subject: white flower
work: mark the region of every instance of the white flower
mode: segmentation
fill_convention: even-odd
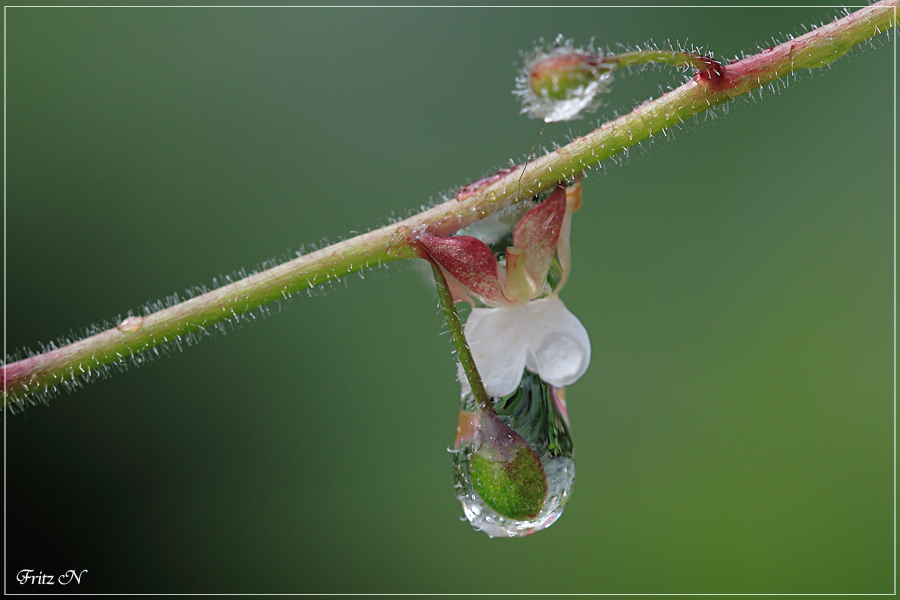
[[[557,296],[568,278],[571,260],[569,242],[572,214],[581,205],[581,187],[578,183],[568,188],[560,184],[544,202],[529,210],[520,220],[513,233],[513,245],[507,248],[504,273],[491,250],[480,240],[466,235],[446,238],[426,234],[419,236],[419,242],[431,258],[441,267],[455,300],[472,302],[472,298],[493,308],[473,308],[465,326],[464,332],[486,391],[492,398],[510,395],[518,388],[526,368],[554,387],[561,388],[575,382],[586,370],[590,361],[590,342],[585,328]],[[563,272],[555,288],[551,291],[547,278],[555,255]],[[470,393],[470,386],[460,364],[459,377],[464,394]]]
[[[590,341],[586,330],[577,318],[567,309],[556,294],[509,308],[474,308],[465,325],[465,334],[487,393],[490,397],[502,397],[513,393],[518,387],[526,368],[554,387],[560,388],[575,382],[586,370],[590,361]],[[469,385],[460,364],[459,377],[464,394],[469,392]]]

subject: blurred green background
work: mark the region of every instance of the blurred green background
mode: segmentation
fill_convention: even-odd
[[[50,592],[891,592],[893,587],[892,184],[893,47],[884,38],[832,66],[701,118],[587,177],[573,232],[574,271],[562,297],[592,335],[593,361],[589,372],[568,390],[578,471],[573,498],[557,525],[523,540],[491,540],[460,522],[450,464],[459,393],[451,349],[428,277],[409,263],[354,276],[319,297],[292,299],[279,314],[6,418],[7,591],[49,591],[14,582],[21,568],[51,573],[87,569],[82,584]],[[271,9],[37,9],[7,8],[7,348],[32,347],[242,267],[249,268],[325,237],[333,241],[379,225],[528,153],[540,124],[519,115],[512,87],[520,51],[562,32],[582,44],[688,41],[728,59],[835,16],[836,9]],[[618,80],[593,119],[546,127],[541,143],[549,147],[684,80],[678,72],[660,70]]]

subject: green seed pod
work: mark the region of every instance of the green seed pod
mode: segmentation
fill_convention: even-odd
[[[526,371],[518,389],[508,397],[492,399],[496,414],[482,411],[469,393],[464,397],[457,430],[454,461],[457,493],[467,518],[475,528],[483,531],[492,537],[515,537],[527,535],[548,527],[559,517],[570,494],[574,477],[574,465],[563,391],[549,385],[533,373]]]
[[[547,481],[539,458],[523,439],[495,415],[482,414],[480,432],[481,439],[470,460],[470,466],[474,489],[487,505],[503,516],[519,520],[531,519],[538,515],[544,503],[547,490]]]

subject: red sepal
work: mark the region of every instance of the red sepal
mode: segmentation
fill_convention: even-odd
[[[510,303],[503,293],[499,273],[499,266],[490,248],[477,238],[467,236],[449,237],[442,237],[426,234],[419,237],[419,241],[434,261],[476,295],[498,305],[505,305]]]
[[[524,215],[515,228],[513,236],[513,246],[521,251],[525,268],[535,281],[540,282],[546,280],[557,246],[566,210],[566,187],[559,184],[547,199]]]

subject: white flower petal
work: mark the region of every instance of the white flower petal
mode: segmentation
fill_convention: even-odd
[[[529,344],[529,354],[527,361],[535,370],[543,380],[555,387],[563,387],[575,382],[588,369],[591,353],[589,337],[584,327],[557,296],[551,296],[546,298],[528,303],[529,313],[528,334]]]
[[[520,306],[491,309],[474,308],[465,326],[465,334],[488,395],[498,397],[509,395],[517,389],[525,368],[537,373],[543,380],[556,387],[562,387],[575,382],[586,370],[590,361],[590,342],[585,328],[556,295],[529,302]],[[464,394],[471,391],[460,364],[458,374]]]
[[[517,389],[523,375],[528,348],[524,333],[520,325],[523,321],[523,316],[530,302],[520,307],[489,309],[477,308],[473,309],[466,323],[465,334],[488,396],[501,397],[511,394]]]

